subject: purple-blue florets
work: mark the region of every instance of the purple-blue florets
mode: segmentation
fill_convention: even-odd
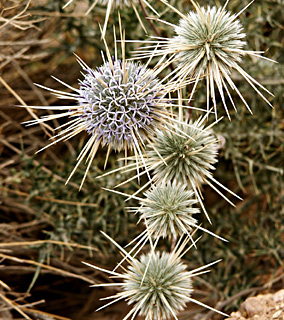
[[[79,104],[84,107],[82,117],[84,118],[87,132],[102,140],[103,145],[111,146],[114,150],[119,150],[125,147],[125,144],[131,148],[132,145],[137,143],[135,138],[140,136],[142,139],[153,132],[156,125],[155,119],[159,116],[154,112],[157,111],[155,107],[161,96],[158,84],[158,80],[153,76],[153,72],[145,67],[132,62],[123,62],[119,60],[113,60],[112,63],[107,62],[103,65],[95,70],[86,67],[85,79],[80,84],[80,95]]]

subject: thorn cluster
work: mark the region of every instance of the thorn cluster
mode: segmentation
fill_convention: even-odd
[[[207,109],[209,109],[210,97],[213,103],[216,116],[217,118],[217,101],[215,87],[220,95],[223,105],[229,118],[230,116],[226,100],[226,93],[235,110],[237,109],[230,93],[230,89],[236,92],[251,113],[252,112],[249,106],[233,81],[230,74],[234,71],[238,72],[267,103],[272,106],[268,100],[259,90],[259,88],[272,95],[268,90],[259,83],[243,69],[240,65],[243,56],[249,55],[253,57],[257,57],[274,62],[276,62],[260,55],[262,52],[243,50],[246,43],[242,25],[238,17],[247,7],[237,14],[233,14],[225,9],[228,2],[221,8],[218,9],[214,6],[205,8],[192,1],[196,11],[192,11],[185,15],[172,6],[166,0],[160,0],[181,16],[181,18],[178,25],[169,24],[173,27],[175,34],[172,38],[157,38],[157,44],[143,48],[137,52],[137,57],[145,58],[152,54],[155,47],[155,55],[161,55],[170,57],[164,64],[165,67],[172,63],[176,64],[176,68],[167,76],[171,78],[172,86],[183,86],[187,83],[185,79],[190,79],[194,84],[189,100],[191,100],[200,79],[205,78],[207,86]],[[156,41],[151,40],[152,43]],[[158,50],[156,46],[160,47]]]
[[[158,184],[144,193],[145,198],[140,201],[141,207],[138,209],[140,213],[140,220],[144,220],[148,232],[155,239],[162,237],[176,238],[185,234],[189,234],[191,232],[192,228],[196,226],[197,220],[193,218],[193,214],[199,213],[200,209],[192,207],[198,202],[194,197],[194,192],[190,190],[187,190],[187,185],[174,182],[172,184],[171,182]]]
[[[210,171],[215,169],[213,165],[217,162],[218,148],[218,141],[210,128],[205,128],[204,119],[200,118],[194,122],[190,120],[187,124],[176,124],[174,131],[160,131],[158,132],[153,144],[158,153],[150,147],[148,152],[149,160],[153,164],[159,162],[159,165],[155,166],[154,173],[154,180],[158,183],[165,181],[173,181],[175,180],[187,185],[188,183],[197,187],[202,183],[203,183],[205,178],[211,175]],[[165,161],[166,162],[161,161],[158,152]]]

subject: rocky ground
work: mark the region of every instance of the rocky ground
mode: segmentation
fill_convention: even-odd
[[[255,297],[250,297],[245,300],[241,305],[239,312],[233,312],[227,320],[284,320],[284,289],[283,289],[273,294],[262,294]]]

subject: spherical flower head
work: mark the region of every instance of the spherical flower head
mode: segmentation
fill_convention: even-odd
[[[211,175],[210,171],[215,169],[213,165],[217,162],[218,146],[218,142],[212,130],[205,128],[202,118],[200,118],[194,122],[190,120],[188,124],[176,124],[176,130],[166,131],[159,131],[154,141],[154,146],[165,161],[166,162],[161,161],[155,150],[150,150],[148,155],[151,160],[151,163],[160,162],[160,164],[155,166],[154,173],[154,180],[160,183],[168,180],[173,181],[175,180],[187,185],[189,182],[193,186],[198,186],[203,182],[205,178]]]
[[[86,171],[81,184],[82,188],[88,171],[100,145],[107,146],[106,164],[111,150],[119,151],[124,148],[126,158],[128,149],[133,150],[137,161],[139,162],[139,156],[144,162],[142,150],[146,142],[150,144],[155,135],[156,129],[165,128],[168,122],[168,114],[165,107],[171,105],[166,97],[167,91],[156,77],[157,73],[141,64],[112,58],[108,53],[108,60],[100,67],[94,70],[78,57],[78,61],[83,69],[84,80],[80,81],[80,89],[74,88],[56,78],[55,79],[70,89],[74,89],[75,93],[66,92],[52,89],[44,86],[38,85],[56,94],[58,98],[72,100],[77,103],[72,106],[49,106],[43,107],[33,106],[37,109],[47,109],[59,111],[64,110],[60,113],[49,115],[25,122],[29,125],[37,124],[65,117],[70,118],[59,128],[63,129],[55,137],[56,139],[40,151],[60,141],[69,139],[82,132],[89,132],[89,138],[79,154],[75,168],[71,173],[67,181],[68,182],[81,162],[87,158],[88,163]]]
[[[179,23],[175,28],[176,36],[170,40],[169,44],[183,50],[179,50],[177,56],[180,64],[188,67],[191,71],[190,75],[193,76],[209,74],[210,70],[214,65],[218,65],[226,70],[231,70],[233,66],[240,62],[243,54],[242,49],[246,43],[243,39],[247,36],[242,32],[243,28],[239,20],[232,14],[221,8],[217,9],[215,6],[206,8],[202,7],[196,12],[189,12],[186,19],[182,18]]]
[[[136,145],[139,138],[144,141],[146,136],[153,135],[153,130],[157,125],[157,111],[156,106],[157,102],[160,98],[160,92],[157,85],[158,81],[148,69],[138,64],[131,62],[123,62],[119,60],[115,60],[112,62],[107,62],[96,70],[86,68],[85,79],[81,82],[79,103],[83,108],[83,118],[85,122],[87,132],[92,135],[96,136],[98,140],[102,138],[102,145],[106,145],[118,151],[126,147],[131,148]]]
[[[197,220],[193,218],[193,214],[198,213],[200,209],[192,207],[198,202],[194,197],[194,192],[191,190],[187,190],[187,185],[175,182],[162,183],[152,187],[152,188],[144,193],[145,199],[141,200],[140,203],[141,207],[139,208],[140,218],[144,220],[149,234],[150,234],[155,238],[164,237],[162,238],[168,237],[175,238],[191,231],[193,226],[196,226]]]
[[[185,271],[186,267],[175,254],[155,252],[149,253],[141,256],[139,260],[135,260],[128,268],[127,273],[123,274],[124,282],[122,286],[124,294],[128,296],[128,304],[135,304],[134,309],[139,310],[139,316],[146,316],[146,320],[163,320],[170,319],[179,312],[183,310],[187,302],[190,301],[190,296],[193,291],[190,273]]]
[[[232,90],[236,92],[249,111],[252,113],[250,107],[241,93],[231,78],[232,71],[239,73],[260,96],[271,106],[272,106],[268,99],[262,94],[259,88],[271,95],[273,94],[264,87],[243,69],[240,64],[243,56],[248,55],[265,59],[274,62],[276,62],[268,58],[261,56],[259,51],[243,50],[246,43],[244,39],[246,35],[243,31],[242,24],[238,18],[252,2],[242,9],[239,13],[233,14],[225,10],[228,0],[222,8],[210,7],[209,5],[207,8],[201,7],[193,0],[191,1],[196,10],[185,15],[165,0],[159,0],[178,14],[181,18],[177,26],[172,25],[176,34],[171,38],[156,37],[157,43],[161,43],[160,49],[156,49],[156,45],[150,44],[138,51],[136,57],[143,58],[153,56],[166,56],[170,57],[162,64],[166,68],[171,62],[175,65],[170,82],[172,83],[173,88],[182,87],[189,81],[193,83],[193,87],[189,99],[191,100],[199,80],[206,79],[207,95],[207,109],[210,110],[210,99],[213,103],[215,114],[217,119],[217,99],[216,88],[229,119],[230,115],[226,97],[227,96],[236,111],[236,106],[230,92]]]
[[[181,262],[181,258],[186,254],[191,247],[186,248],[189,240],[187,236],[183,241],[179,240],[176,245],[170,253],[155,251],[153,247],[149,253],[144,254],[137,258],[128,253],[114,240],[103,232],[102,232],[121,252],[125,257],[112,272],[110,271],[85,262],[84,264],[97,270],[103,271],[112,276],[122,279],[120,283],[110,282],[92,285],[92,287],[110,287],[108,286],[120,287],[120,291],[109,297],[104,298],[104,300],[112,300],[96,310],[98,311],[105,308],[121,300],[127,301],[133,307],[124,318],[125,320],[130,319],[135,319],[136,316],[144,316],[146,320],[167,320],[173,317],[177,320],[177,314],[184,309],[186,303],[190,301],[215,311],[227,317],[227,315],[196,300],[191,297],[193,291],[192,284],[192,277],[208,272],[207,268],[219,262],[220,260],[215,261],[203,266],[190,271],[186,271],[186,266]],[[116,270],[126,258],[129,263],[128,267],[122,267],[123,272],[119,274]]]

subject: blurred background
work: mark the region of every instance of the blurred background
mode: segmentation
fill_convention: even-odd
[[[31,109],[26,106],[66,105],[71,102],[59,100],[49,92],[37,87],[34,82],[58,90],[70,90],[50,77],[54,76],[78,89],[78,79],[83,79],[74,52],[94,69],[102,64],[101,53],[105,48],[101,40],[99,24],[103,26],[106,8],[98,4],[89,14],[84,15],[94,1],[75,0],[63,10],[64,0],[0,0],[0,232],[0,319],[77,319],[118,320],[124,317],[129,307],[123,302],[96,313],[93,311],[104,304],[98,299],[115,293],[112,288],[92,289],[90,284],[115,281],[105,274],[86,267],[82,260],[111,270],[121,258],[115,247],[99,232],[104,231],[124,246],[144,229],[142,224],[137,225],[138,217],[126,211],[127,206],[138,206],[134,200],[126,203],[122,196],[104,191],[101,187],[111,188],[128,177],[122,172],[100,179],[96,179],[102,172],[107,149],[100,148],[82,189],[78,191],[86,166],[82,163],[69,183],[65,183],[87,138],[87,134],[81,134],[68,141],[59,143],[37,154],[36,151],[48,144],[48,139],[55,134],[53,129],[65,122],[52,121],[46,125],[27,127],[21,123],[43,115],[47,112]],[[204,202],[214,225],[208,223],[204,215],[199,218],[202,226],[229,240],[227,244],[204,233],[197,249],[192,249],[183,257],[190,270],[217,259],[223,259],[210,273],[194,279],[194,298],[228,313],[235,310],[246,297],[261,292],[274,292],[284,286],[284,209],[283,169],[284,165],[284,122],[283,118],[284,78],[284,0],[265,0],[255,2],[239,17],[247,34],[247,50],[264,51],[266,57],[276,60],[277,64],[261,59],[244,58],[241,67],[275,95],[268,98],[275,108],[270,108],[240,76],[232,74],[233,79],[254,112],[251,116],[237,95],[233,94],[239,112],[231,112],[232,122],[226,117],[214,128],[223,143],[213,177],[242,197],[243,201],[230,198],[237,206],[232,207],[209,187],[203,186]],[[122,24],[126,31],[126,39],[141,40],[158,34],[170,38],[174,33],[170,26],[146,18],[155,15],[138,1],[133,2],[148,32],[147,36],[131,7],[120,9]],[[200,307],[189,305],[179,319],[223,319]],[[160,12],[162,19],[177,25],[179,17],[158,1],[154,0],[150,4]],[[110,51],[114,53],[113,24],[118,25],[117,9],[110,14],[106,38]],[[199,86],[192,105],[202,107],[206,106],[206,89],[203,81]],[[170,2],[184,13],[195,9],[190,1],[175,0]],[[239,12],[249,1],[230,0],[227,8],[234,13]],[[106,171],[120,166],[121,155],[112,152]],[[120,191],[131,194],[139,188],[136,180],[121,187]],[[224,1],[211,1],[199,0],[200,5],[224,5]],[[137,44],[127,43],[125,56],[129,57]],[[170,250],[171,243],[162,240],[159,245],[161,250]],[[196,117],[197,113],[193,111],[189,116]]]

